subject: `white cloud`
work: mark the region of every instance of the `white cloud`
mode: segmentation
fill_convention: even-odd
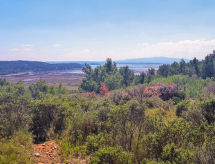
[[[57,43],[55,44],[53,44],[52,47],[55,48],[59,48],[63,45]]]
[[[24,44],[20,46],[22,47],[26,47],[27,48],[28,47],[29,48],[34,46],[31,44]]]
[[[16,53],[21,54],[22,53],[26,54],[33,51],[33,45],[31,44],[25,44],[21,45],[17,48],[11,48],[10,51]]]
[[[134,58],[155,57],[161,57],[159,56],[168,57],[179,58],[190,59],[194,59],[192,58],[196,57],[199,59],[203,59],[206,55],[212,53],[215,48],[215,39],[213,40],[207,40],[204,39],[200,40],[185,40],[174,42],[171,41],[167,42],[160,42],[152,44],[147,43],[143,43],[137,44],[137,46],[133,48],[125,45],[123,50],[121,47],[121,49],[116,47],[112,49],[104,49],[100,50],[94,49],[96,50],[85,49],[78,51],[70,51],[66,56],[69,54],[70,60],[74,59],[75,60],[104,60],[109,57],[115,60]]]
[[[90,54],[92,51],[88,49],[84,49],[80,51],[80,54],[85,55]]]
[[[155,57],[162,56],[169,57],[186,58],[191,59],[195,57],[202,59],[208,54],[210,54],[214,49],[215,51],[215,40],[182,40],[184,41],[172,42],[161,42],[153,44],[143,43],[142,46],[138,46],[133,52],[136,57]]]
[[[168,42],[160,42],[151,44],[146,42],[137,44],[133,46],[129,43],[123,46],[119,43],[121,47],[117,46],[118,45],[111,46],[107,44],[107,46],[96,47],[84,48],[77,48],[73,49],[68,47],[62,48],[57,51],[53,47],[52,49],[40,48],[34,49],[34,46],[29,44],[18,46],[20,47],[11,48],[10,51],[17,56],[17,60],[21,58],[21,57],[26,58],[33,60],[54,61],[70,61],[74,60],[79,61],[99,61],[104,60],[109,57],[115,60],[134,58],[155,57],[163,56],[166,57],[174,57],[178,58],[193,59],[195,56],[199,59],[203,59],[206,55],[212,53],[215,48],[215,39],[211,40],[199,39],[201,40],[183,40],[174,42],[170,41]],[[55,47],[62,46],[57,44],[56,44]]]
[[[17,52],[21,49],[17,48],[11,48],[10,51],[15,52]]]
[[[25,48],[21,51],[28,52],[34,50],[30,48]]]

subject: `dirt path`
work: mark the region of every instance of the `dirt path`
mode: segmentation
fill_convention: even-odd
[[[33,153],[35,164],[61,164],[65,163],[72,164],[87,164],[89,160],[78,158],[69,159],[64,162],[61,160],[59,146],[56,142],[55,140],[50,140],[52,141],[48,141],[41,144],[35,144],[33,145],[33,149],[34,155]]]
[[[36,164],[58,164],[62,163],[60,157],[60,153],[58,144],[53,140],[49,141],[48,141],[42,144],[36,144],[33,146],[34,156],[34,160]]]

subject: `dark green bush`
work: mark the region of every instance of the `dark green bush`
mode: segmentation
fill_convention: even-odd
[[[185,100],[181,101],[181,102],[177,104],[176,109],[176,114],[177,116],[181,116],[182,112],[187,111],[189,107],[191,102],[189,101],[191,100]]]
[[[34,136],[34,142],[36,143],[45,142],[48,136],[47,134],[51,127],[53,128],[54,133],[59,134],[60,134],[64,127],[65,127],[64,116],[62,107],[59,107],[55,102],[51,100],[46,100],[48,101],[39,101],[35,104],[33,109],[32,112],[32,122],[30,126],[30,130]]]
[[[215,122],[215,99],[210,99],[212,100],[206,100],[208,101],[201,102],[201,106],[203,115],[204,115],[208,122],[210,124]]]
[[[192,163],[192,161],[194,153],[188,149],[181,148],[177,148],[177,146],[172,143],[173,144],[167,144],[163,149],[162,156],[161,154],[161,159],[167,163],[167,162],[171,163],[180,164],[188,164]]]
[[[131,163],[131,155],[128,153],[123,151],[121,147],[106,147],[99,149],[92,157],[92,158],[90,162],[92,164],[120,164]]]

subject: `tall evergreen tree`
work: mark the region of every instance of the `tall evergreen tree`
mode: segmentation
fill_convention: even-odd
[[[207,57],[206,55],[205,61],[203,63],[202,77],[205,78],[210,77],[214,77],[214,70],[213,57],[208,55]]]
[[[182,59],[179,64],[180,73],[182,74],[186,74],[186,61],[185,63],[184,59]]]
[[[195,57],[192,62],[193,62],[193,66],[195,70],[195,73],[198,77],[200,75],[199,64],[199,62]]]

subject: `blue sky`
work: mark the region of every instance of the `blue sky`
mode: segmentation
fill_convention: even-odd
[[[0,0],[0,60],[31,60],[54,61],[89,60],[105,60],[108,56],[115,60],[131,58],[164,56],[168,57],[191,58],[195,57],[202,58],[209,53],[215,48],[215,1],[213,0]]]

